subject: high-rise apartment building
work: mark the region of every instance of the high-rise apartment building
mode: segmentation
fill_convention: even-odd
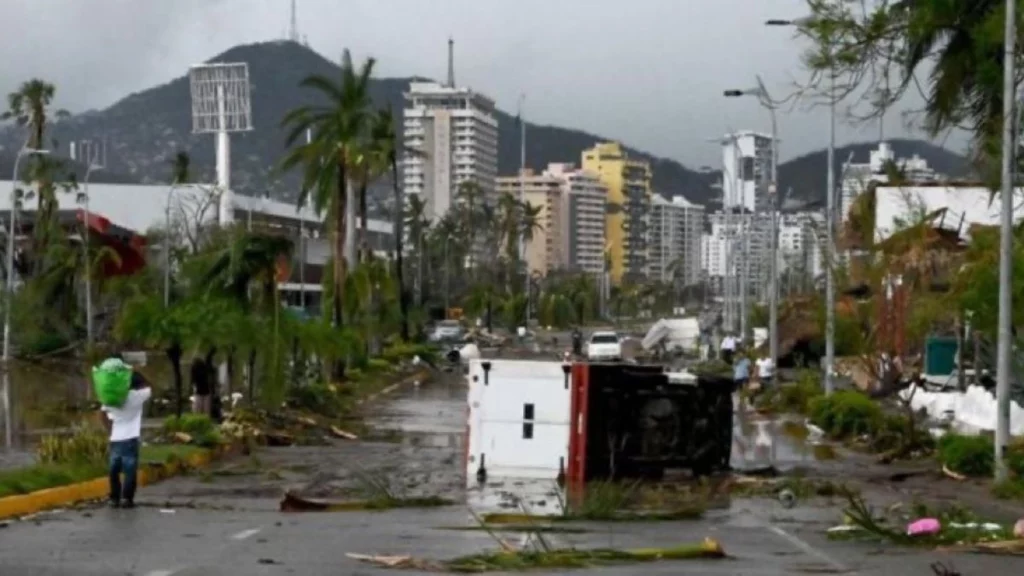
[[[753,214],[749,213],[728,215],[721,212],[710,214],[711,233],[703,236],[702,267],[706,278],[712,286],[725,288],[725,277],[735,278],[737,283],[731,288],[734,292],[745,286],[749,297],[761,300],[766,300],[770,259],[770,221],[768,213]]]
[[[722,175],[723,208],[742,206],[746,211],[765,210],[769,207],[768,189],[772,178],[771,174],[773,149],[771,136],[750,131],[743,131],[724,136],[721,141],[723,162]]]
[[[434,221],[446,213],[452,205],[458,186],[464,182],[474,182],[480,186],[485,199],[493,200],[497,173],[498,127],[494,101],[467,88],[441,85],[433,82],[412,82],[405,96],[407,105],[404,111],[404,146],[407,152],[404,157],[404,193],[420,195],[426,206],[426,216]]]
[[[508,193],[518,198],[522,195],[527,203],[538,209],[539,226],[533,233],[525,248],[527,266],[531,273],[547,274],[554,270],[581,271],[597,275],[602,272],[602,259],[605,241],[605,218],[606,189],[596,176],[576,169],[570,164],[551,164],[541,175],[527,169],[519,176],[500,177],[497,181],[498,194]]]
[[[629,158],[619,143],[605,142],[582,152],[582,170],[595,174],[607,188],[606,238],[610,263],[609,273],[612,283],[619,284],[626,274],[641,277],[648,275],[648,234],[652,172],[648,162]]]
[[[703,227],[703,206],[693,204],[681,196],[676,196],[669,200],[658,194],[653,194],[651,204],[649,246],[649,277],[663,282],[676,282],[686,285],[696,284],[700,280],[701,268],[701,242]]]

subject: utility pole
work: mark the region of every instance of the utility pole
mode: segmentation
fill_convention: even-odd
[[[1010,439],[1009,429],[1010,419],[1010,388],[1012,373],[1013,336],[1012,329],[1013,225],[1013,166],[1016,149],[1014,138],[1015,102],[1015,69],[1016,1],[1006,0],[1006,11],[1004,37],[1003,122],[1001,178],[1001,214],[999,271],[1000,275],[999,292],[996,399],[997,403],[997,418],[995,434],[995,478],[998,483],[1007,480],[1009,475],[1005,457]]]
[[[520,176],[519,180],[520,188],[520,208],[523,219],[520,223],[521,227],[525,224],[526,196],[526,131],[523,113],[525,94],[521,94],[518,103],[518,115],[520,126]],[[524,267],[524,285],[526,301],[525,321],[524,328],[528,328],[530,319],[531,298],[530,273],[526,255],[525,230],[521,229],[518,235],[519,244],[518,251]]]

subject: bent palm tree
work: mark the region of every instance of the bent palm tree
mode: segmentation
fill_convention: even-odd
[[[329,219],[329,228],[332,234],[333,282],[332,312],[334,325],[340,329],[343,324],[343,301],[347,266],[356,264],[346,261],[347,222],[351,207],[348,202],[351,183],[351,170],[356,163],[359,146],[365,135],[370,112],[369,82],[375,62],[373,58],[367,59],[358,71],[353,66],[349,52],[345,50],[340,79],[336,82],[326,76],[314,75],[303,80],[301,86],[318,92],[327,104],[303,106],[288,113],[281,123],[291,129],[286,140],[290,147],[309,131],[313,135],[309,142],[293,148],[282,161],[281,168],[287,170],[301,165],[303,169],[302,185],[297,203],[300,208],[311,202],[317,215],[326,215]],[[340,362],[335,365],[335,377],[343,377],[344,365]]]

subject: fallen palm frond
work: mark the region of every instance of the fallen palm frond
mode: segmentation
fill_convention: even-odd
[[[454,501],[434,496],[410,497],[332,502],[305,498],[288,491],[280,503],[279,510],[287,513],[302,512],[341,512],[364,511],[376,511],[405,508],[429,508],[453,505]]]
[[[847,494],[848,504],[844,511],[844,521],[852,530],[830,533],[830,537],[880,540],[900,545],[950,548],[979,552],[1011,554],[1024,554],[1024,541],[1014,540],[1011,529],[997,524],[979,522],[968,512],[962,509],[931,510],[922,504],[913,505],[910,514],[894,517],[901,506],[891,507],[887,514],[876,514],[859,495]],[[923,518],[936,518],[940,527],[939,532],[913,535],[908,533],[907,524]]]
[[[505,548],[496,552],[472,555],[439,562],[418,560],[408,556],[369,555],[349,553],[347,557],[383,567],[468,573],[531,571],[541,569],[559,569],[586,568],[644,562],[703,559],[721,559],[727,557],[723,547],[715,540],[708,538],[701,543],[668,548],[649,548],[629,550],[601,549],[586,550],[568,549],[547,549],[518,551]]]

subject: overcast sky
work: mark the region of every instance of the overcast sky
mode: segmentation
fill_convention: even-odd
[[[806,12],[803,0],[298,0],[298,27],[313,49],[332,58],[348,46],[357,57],[376,56],[379,76],[421,75],[444,79],[447,36],[456,38],[456,81],[492,96],[504,110],[514,111],[519,93],[525,93],[528,120],[589,130],[695,167],[721,162],[715,147],[706,141],[731,129],[769,130],[768,116],[753,99],[724,99],[723,89],[751,87],[760,73],[776,99],[792,91],[794,81],[803,77],[799,62],[802,45],[788,29],[764,27],[765,19],[798,17]],[[106,107],[124,96],[184,74],[190,64],[201,62],[235,45],[285,37],[288,28],[290,0],[3,0],[0,12],[5,23],[0,42],[0,93],[6,94],[25,78],[42,77],[58,85],[58,104],[74,112]],[[800,109],[780,116],[781,155],[783,160],[825,146],[827,135],[826,111]],[[879,127],[839,126],[839,142],[876,139]],[[909,135],[899,113],[891,113],[886,123],[886,135]],[[962,139],[950,139],[945,145],[962,149]]]

